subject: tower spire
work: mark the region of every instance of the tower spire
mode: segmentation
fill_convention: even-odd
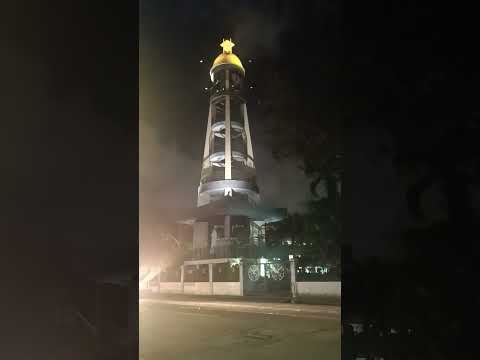
[[[230,38],[230,39],[225,40],[224,38],[222,42],[220,45],[222,47],[223,51],[223,53],[229,54],[232,53],[232,49],[235,45]]]

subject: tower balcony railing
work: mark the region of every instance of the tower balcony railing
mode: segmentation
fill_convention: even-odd
[[[230,258],[257,258],[265,256],[267,249],[263,246],[252,244],[223,244],[212,247],[195,248],[188,251],[185,255],[185,260],[202,260],[207,259]],[[232,237],[231,240],[235,240]]]
[[[238,180],[251,181],[252,183],[256,183],[255,178],[255,168],[252,160],[251,165],[235,162],[232,165],[232,179]],[[212,181],[217,181],[225,179],[225,171],[224,167],[216,166],[209,166],[211,164],[208,164],[209,168],[204,166],[201,175],[201,182],[204,183]]]
[[[245,90],[244,90],[240,88],[235,88],[228,90],[227,90],[223,87],[214,87],[210,89],[210,101],[213,102],[217,102],[222,101],[224,96],[227,95],[238,97],[240,101],[245,102],[246,102],[245,95]]]

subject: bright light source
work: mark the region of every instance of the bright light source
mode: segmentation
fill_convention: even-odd
[[[261,264],[265,264],[269,261],[265,258],[263,257],[261,259],[260,257],[260,262]]]
[[[289,256],[289,260],[293,260],[294,256],[291,254],[289,254],[288,258]]]
[[[205,86],[204,90],[208,90],[207,86],[206,88]]]
[[[201,58],[200,63],[203,63],[203,59],[202,60]]]
[[[160,266],[152,267],[144,266],[140,266],[139,271],[139,291],[148,290],[150,289],[150,282],[159,275],[161,271],[161,267]]]
[[[265,275],[265,265],[262,263],[260,266],[260,274],[263,278]]]

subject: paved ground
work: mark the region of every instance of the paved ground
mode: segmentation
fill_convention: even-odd
[[[340,308],[333,306],[309,305],[299,305],[269,302],[223,301],[173,298],[140,299],[140,360],[172,360],[181,359],[189,360],[246,359],[250,360],[263,359],[292,359],[296,360],[309,359],[335,360],[340,359],[341,336],[340,331]]]

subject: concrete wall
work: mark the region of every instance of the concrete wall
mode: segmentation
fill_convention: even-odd
[[[316,296],[321,295],[334,296],[341,297],[341,282],[339,281],[337,282],[296,282],[297,292],[299,296]]]
[[[161,282],[159,288],[159,292],[161,293],[165,293],[178,294],[182,293],[181,282]]]
[[[213,285],[213,294],[216,295],[237,295],[237,296],[241,295],[240,282],[214,282]]]
[[[210,283],[208,282],[185,282],[184,285],[184,294],[205,295],[210,295]]]
[[[298,296],[317,296],[322,295],[341,297],[341,282],[297,282],[297,292]],[[213,282],[213,295],[233,295],[237,296],[241,294],[240,282]],[[184,282],[184,294],[205,295],[210,295],[210,282]],[[161,282],[158,290],[160,293],[173,294],[182,294],[181,282]]]
[[[240,286],[240,282],[213,282],[213,295],[235,295],[237,296],[241,294]],[[184,282],[184,294],[203,295],[210,295],[210,282]],[[150,289],[155,292],[159,291],[157,292],[168,294],[182,294],[181,282],[161,282],[159,288],[154,289]]]

